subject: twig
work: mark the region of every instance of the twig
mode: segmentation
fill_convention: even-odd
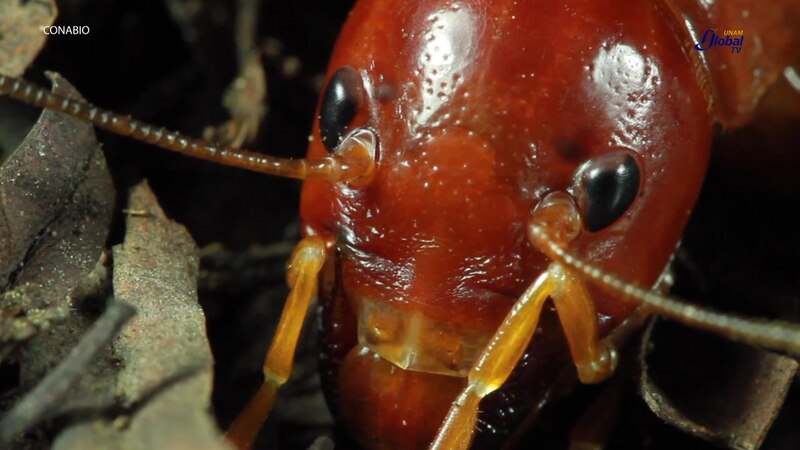
[[[53,370],[0,421],[0,447],[4,448],[25,432],[43,420],[52,406],[62,398],[86,371],[87,367],[104,347],[136,312],[132,306],[118,302],[113,302],[63,361]]]

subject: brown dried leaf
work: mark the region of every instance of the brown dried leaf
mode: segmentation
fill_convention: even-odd
[[[640,388],[644,400],[656,415],[677,428],[726,448],[741,450],[754,450],[759,448],[780,411],[799,365],[795,360],[692,330],[671,322],[653,320],[644,335],[639,357],[642,370]]]
[[[0,0],[0,44],[0,73],[11,76],[21,76],[30,63],[34,60],[46,41],[47,35],[43,33],[42,27],[54,24],[58,11],[54,0]]]
[[[108,233],[113,205],[114,191],[102,152],[90,125],[55,112],[45,111],[20,145],[0,168],[0,291],[6,291],[0,299],[0,342],[26,338],[49,321],[48,310],[55,316],[68,305],[68,296],[93,269],[103,250]],[[53,74],[54,91],[63,95],[80,96],[65,80]]]
[[[197,300],[198,250],[185,228],[167,219],[145,183],[134,188],[130,198],[127,235],[124,244],[114,247],[114,293],[116,298],[137,308],[137,316],[120,332],[113,345],[118,368],[112,378],[117,401],[129,413],[112,421],[104,418],[90,423],[80,423],[65,430],[55,441],[53,449],[82,449],[86,448],[129,449],[167,448],[172,449],[228,449],[209,413],[213,362],[205,332],[205,318]]]

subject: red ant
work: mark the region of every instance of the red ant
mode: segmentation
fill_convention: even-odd
[[[305,234],[291,258],[288,275],[291,292],[264,365],[265,383],[227,434],[241,448],[250,446],[271,408],[275,393],[290,375],[296,341],[310,301],[319,290],[323,308],[325,372],[345,424],[365,447],[459,449],[471,446],[482,400],[505,384],[523,356],[546,350],[531,346],[546,300],[552,300],[581,382],[594,384],[610,376],[617,363],[616,345],[606,336],[628,318],[652,312],[734,339],[792,355],[800,355],[800,328],[794,324],[746,319],[704,309],[650,290],[667,265],[698,195],[707,165],[713,122],[731,127],[746,123],[762,93],[796,56],[791,19],[799,14],[797,2],[783,1],[764,7],[742,1],[722,5],[690,1],[529,3],[525,2],[361,0],[352,11],[333,55],[307,159],[293,160],[266,156],[189,138],[75,100],[59,97],[24,81],[0,76],[0,92],[31,104],[64,112],[103,128],[190,156],[263,173],[305,180],[301,208]],[[743,31],[746,41],[761,45],[730,54],[721,49],[693,50],[704,30],[726,26]]]

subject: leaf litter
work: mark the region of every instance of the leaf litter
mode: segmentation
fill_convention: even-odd
[[[45,44],[47,36],[43,31],[43,27],[54,24],[58,11],[54,0],[0,0],[0,53],[0,73],[13,76],[21,76]]]
[[[205,319],[197,300],[198,250],[185,228],[168,220],[145,184],[133,190],[128,209],[149,211],[145,216],[129,215],[125,242],[113,248],[113,268],[105,251],[112,221],[115,193],[108,168],[91,126],[77,120],[46,110],[0,168],[0,354],[6,365],[19,373],[19,384],[7,393],[2,405],[5,439],[16,439],[14,447],[91,448],[183,448],[228,449],[211,415],[212,359],[205,332]],[[90,354],[81,342],[93,323],[101,323],[106,304],[122,306],[123,302],[136,308],[136,316],[117,333],[106,325],[106,335],[93,338]],[[55,92],[76,97],[78,93],[58,74],[49,74]],[[53,374],[71,374],[59,378],[59,389],[52,389]]]

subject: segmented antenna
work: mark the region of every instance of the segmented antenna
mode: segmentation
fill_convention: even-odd
[[[286,177],[301,179],[315,178],[331,181],[343,181],[360,177],[362,169],[358,165],[334,156],[315,159],[292,159],[276,157],[231,147],[214,145],[205,141],[184,136],[179,133],[143,123],[126,116],[99,108],[83,100],[74,99],[59,95],[25,80],[0,74],[0,94],[5,94],[24,103],[57,111],[83,120],[103,129],[126,136],[172,151],[193,157],[252,171]]]
[[[722,313],[706,308],[688,303],[684,300],[663,295],[643,289],[609,274],[569,253],[554,242],[541,225],[529,224],[529,236],[543,252],[556,261],[579,272],[596,284],[613,289],[627,298],[642,304],[651,311],[691,326],[718,334],[728,339],[746,343],[796,357],[800,357],[800,325],[785,321],[747,318],[727,313]]]

